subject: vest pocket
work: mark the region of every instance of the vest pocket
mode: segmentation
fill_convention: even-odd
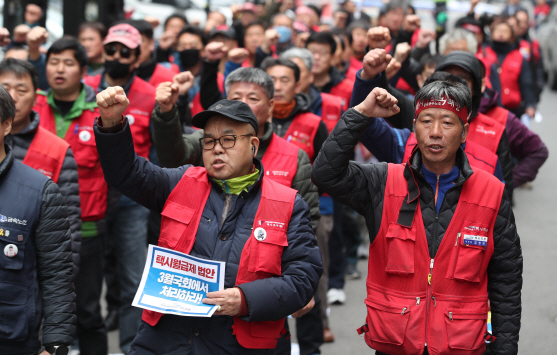
[[[410,308],[408,305],[386,304],[367,298],[365,301],[367,308],[367,322],[369,329],[365,336],[372,342],[376,342],[397,345],[402,345],[404,341],[409,318]]]
[[[176,246],[190,222],[196,211],[188,207],[169,200],[167,202],[161,214],[162,218],[161,225],[161,232],[159,240],[159,245],[172,248]]]
[[[450,309],[450,308],[445,311],[445,321],[448,339],[448,345],[450,349],[469,350],[479,349],[484,343],[484,335],[487,330],[487,313],[484,309],[483,311],[462,309]]]
[[[7,225],[0,225],[0,269],[17,270],[22,270],[24,261],[26,241],[27,241],[28,235],[26,230],[17,228]],[[15,246],[9,249],[9,245]]]
[[[3,282],[0,282],[0,340],[21,341],[26,339],[28,335],[28,319],[29,313],[27,309],[27,292],[28,294],[27,286],[19,284]]]
[[[282,254],[285,246],[288,246],[287,241],[286,232],[283,230],[266,229],[266,236],[264,240],[257,240],[253,234],[259,231],[257,227],[252,233],[249,238],[253,238],[251,250],[251,254],[254,258],[254,262],[249,262],[248,271],[262,274],[266,276],[277,276],[281,275],[282,267]]]
[[[480,237],[485,238],[487,234],[482,232],[478,233],[472,233],[469,231],[463,231],[457,235],[457,237],[451,259],[451,266],[447,271],[447,278],[452,279],[456,279],[473,282],[480,282],[480,273],[482,269],[483,261],[486,251],[486,246],[472,244],[470,240],[474,237]],[[464,225],[471,225],[467,221]]]
[[[415,235],[415,230],[408,228],[397,223],[391,223],[386,236],[388,244],[387,261],[385,271],[389,273],[402,275],[413,274],[414,270]]]

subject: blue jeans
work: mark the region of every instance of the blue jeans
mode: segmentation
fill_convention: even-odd
[[[139,204],[132,203],[128,200],[126,204],[120,203],[111,215],[107,216],[107,233],[114,246],[117,263],[117,275],[120,291],[119,326],[120,334],[120,347],[122,352],[127,353],[141,323],[142,310],[131,305],[140,282],[146,259],[147,222],[149,210]]]

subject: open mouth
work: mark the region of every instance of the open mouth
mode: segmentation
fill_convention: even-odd
[[[55,83],[60,84],[60,83],[64,83],[66,80],[65,78],[61,77],[55,77]]]
[[[440,152],[443,148],[443,146],[435,144],[433,144],[428,146],[428,149],[433,152]]]
[[[215,159],[213,162],[213,167],[219,169],[217,168],[222,168],[225,164],[225,162],[221,159]]]

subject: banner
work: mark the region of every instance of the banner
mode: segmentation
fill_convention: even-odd
[[[210,317],[217,310],[218,306],[205,304],[202,302],[208,292],[224,290],[224,280],[225,262],[200,259],[183,253],[157,246],[149,245],[148,255],[141,282],[132,304],[133,306],[161,313],[185,316]]]

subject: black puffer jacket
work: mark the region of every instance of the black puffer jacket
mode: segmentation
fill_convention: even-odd
[[[81,237],[81,215],[77,165],[71,148],[68,148],[57,183],[61,192],[65,199],[70,223],[72,242],[72,253],[74,264],[74,275],[78,274],[80,259]],[[31,115],[31,123],[20,132],[18,134],[7,136],[6,143],[12,147],[15,161],[22,162],[34,137],[39,126],[40,119],[38,114],[32,110]]]
[[[388,167],[387,163],[361,164],[349,161],[349,157],[369,123],[369,118],[362,115],[353,109],[349,109],[342,117],[323,146],[322,150],[315,161],[312,171],[312,179],[318,188],[328,193],[335,199],[355,210],[366,218],[367,227],[370,231],[370,241],[373,241],[380,229]],[[517,354],[518,339],[521,315],[522,253],[510,201],[504,193],[494,227],[494,253],[488,267],[488,289],[491,305],[493,330],[497,340],[491,347],[495,354]],[[435,256],[445,232],[450,223],[458,203],[463,183],[473,172],[463,151],[459,150],[457,157],[457,164],[460,169],[460,175],[455,186],[447,192],[439,212],[436,213],[434,191],[424,178],[421,167],[421,156],[418,152],[413,162],[412,167],[418,177],[418,186],[420,190],[420,206],[422,213],[431,258]]]

